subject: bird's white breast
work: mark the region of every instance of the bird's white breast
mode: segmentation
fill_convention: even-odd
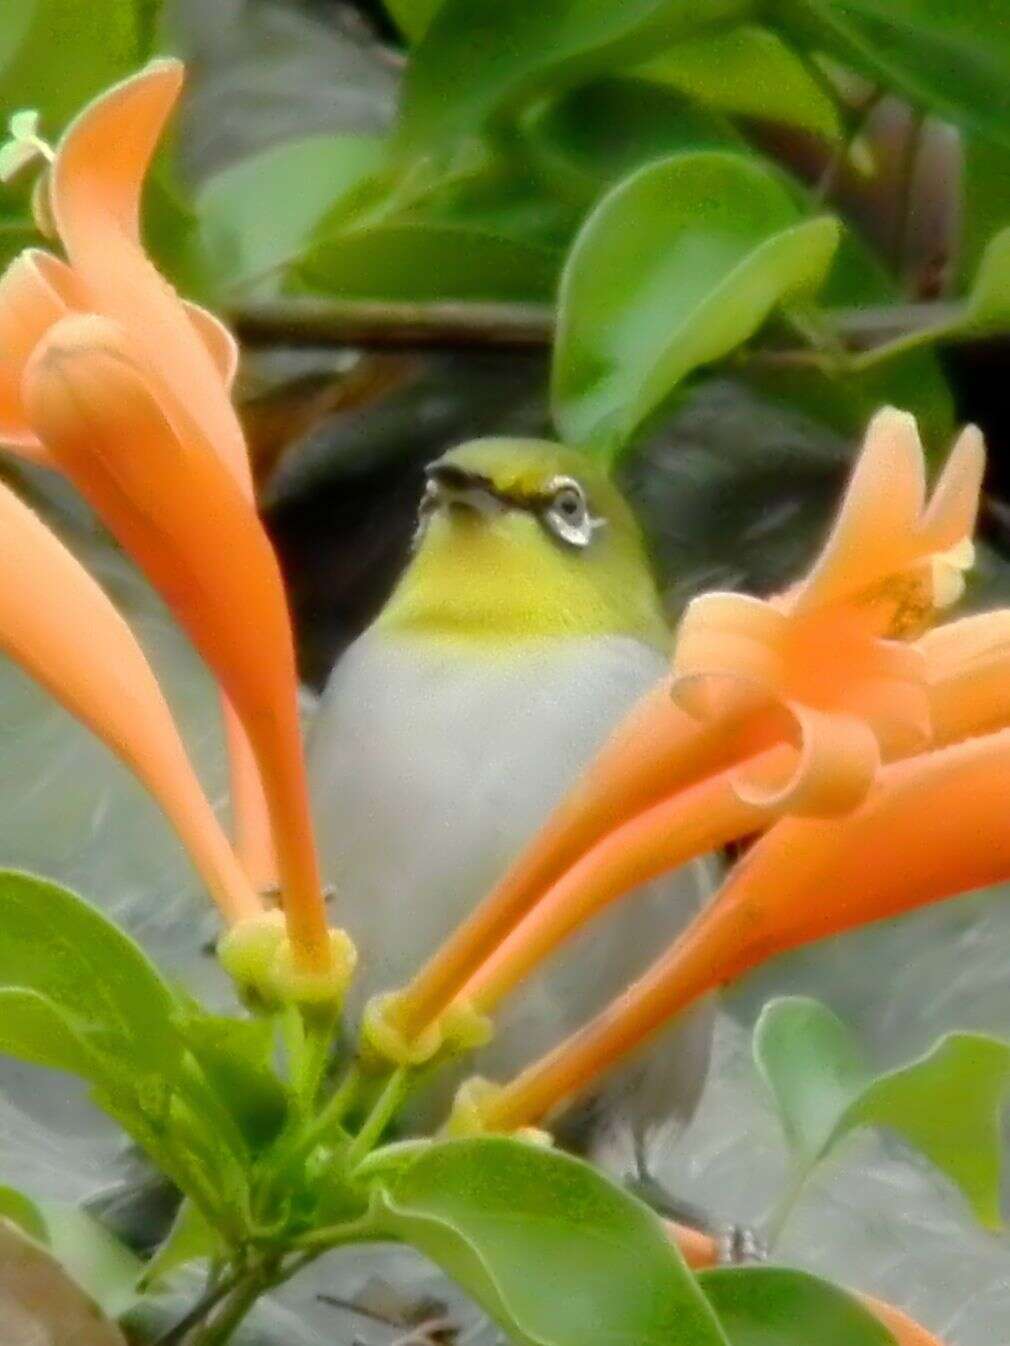
[[[358,943],[363,973],[359,994],[401,986],[487,891],[564,794],[633,702],[663,673],[664,659],[655,649],[627,637],[545,640],[512,647],[505,658],[470,645],[434,642],[371,629],[348,649],[335,670],[311,728],[309,754],[311,782],[325,876],[336,887],[339,918]],[[483,1068],[492,1072],[513,1070],[579,1024],[655,957],[698,904],[700,874],[687,868],[595,922],[544,969],[510,1005]]]
[[[661,673],[663,660],[655,650],[629,639],[536,642],[507,658],[494,658],[469,646],[421,641],[369,631],[347,651],[334,672],[310,732],[309,761],[324,868],[337,889],[371,975],[397,985],[492,884],[576,777],[627,708]]]

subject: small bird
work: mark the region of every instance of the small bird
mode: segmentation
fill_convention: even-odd
[[[638,697],[656,682],[667,667],[670,636],[633,512],[599,466],[585,455],[547,441],[489,438],[453,449],[428,467],[412,559],[378,618],[337,662],[309,732],[309,768],[324,874],[340,894],[341,918],[358,944],[362,974],[356,1009],[371,992],[400,987],[495,883]],[[696,911],[710,887],[706,867],[697,863],[630,896],[573,938],[499,1011],[494,1039],[470,1067],[496,1080],[508,1078],[585,1021],[652,961]],[[650,1145],[684,1123],[694,1110],[707,1071],[712,1008],[702,1005],[576,1108],[564,1138],[621,1177],[642,1177]]]

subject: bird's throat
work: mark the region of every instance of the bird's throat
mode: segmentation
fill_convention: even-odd
[[[382,628],[422,634],[429,637],[492,644],[560,636],[627,635],[664,649],[668,638],[653,581],[639,555],[608,547],[595,556],[568,550],[547,538],[534,517],[512,510],[491,521],[459,510],[431,518],[415,555],[376,624]]]

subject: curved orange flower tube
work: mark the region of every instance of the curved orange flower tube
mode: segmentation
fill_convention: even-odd
[[[710,779],[647,810],[611,833],[566,871],[465,984],[459,998],[480,1012],[488,1012],[573,932],[611,902],[690,859],[745,836],[758,834],[775,821],[776,810],[741,800],[731,772]],[[1010,610],[999,610],[945,624],[924,635],[915,645],[927,671],[927,688],[935,743],[945,745],[1010,726]],[[765,753],[769,775],[788,768],[790,750],[782,744]]]
[[[930,739],[930,706],[924,653],[895,639],[917,633],[951,591],[936,584],[945,554],[963,544],[973,529],[984,461],[982,437],[971,427],[956,442],[930,500],[926,502],[924,458],[913,417],[885,408],[871,423],[833,531],[806,581],[769,602],[737,594],[707,594],[690,605],[678,634],[672,677],[642,700],[504,879],[397,998],[397,1026],[407,1037],[422,1032],[452,1000],[473,995],[488,1005],[577,924],[627,887],[669,867],[661,857],[693,854],[692,830],[718,844],[743,834],[746,822],[765,826],[782,812],[826,817],[852,809],[865,796],[882,761],[922,749]],[[732,768],[732,774],[711,793],[698,794],[727,835],[692,819],[693,797],[678,795]],[[571,867],[608,835],[608,863],[575,873]]]
[[[785,950],[1010,878],[1010,827],[1007,822],[1006,783],[1010,769],[1010,728],[885,766],[867,802],[846,818],[826,820],[787,818],[777,823],[741,861],[715,899],[653,967],[591,1023],[496,1094],[484,1117],[489,1130],[532,1125],[645,1041],[669,1019],[699,997]]]
[[[127,625],[102,590],[38,518],[7,487],[0,485],[0,646],[100,738],[136,774],[167,814],[226,919],[232,923],[257,914],[263,909],[237,861],[196,778],[151,668]]]
[[[67,317],[53,327],[34,352],[23,377],[24,407],[49,452],[165,597],[240,714],[258,758],[273,822],[283,886],[282,893],[293,946],[307,970],[322,971],[329,965],[330,949],[310,816],[298,718],[294,654],[283,586],[272,547],[236,480],[205,441],[201,427],[150,370],[137,364],[132,337],[109,318]]]
[[[71,313],[100,313],[115,319],[130,336],[139,366],[152,368],[189,410],[215,452],[221,456],[251,500],[252,481],[241,428],[228,395],[237,364],[237,347],[229,332],[213,315],[194,305],[184,304],[148,261],[139,238],[139,205],[144,177],[161,132],[176,102],[183,80],[183,67],[178,61],[158,61],[90,104],[69,127],[58,148],[51,173],[50,196],[53,216],[71,265],[37,249],[18,256],[0,280],[0,441],[29,459],[56,466],[25,411],[21,383],[31,355],[54,324]],[[276,887],[277,880],[262,787],[241,723],[225,703],[225,721],[232,772],[232,797],[239,850],[248,871],[261,890]]]

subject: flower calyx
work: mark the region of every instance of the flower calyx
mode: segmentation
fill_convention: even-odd
[[[254,1009],[270,1011],[292,1003],[307,1010],[338,1007],[343,999],[357,963],[357,951],[349,935],[342,929],[329,929],[329,958],[327,967],[317,971],[299,966],[289,939],[283,912],[275,909],[240,922],[227,931],[218,944],[218,957],[222,966],[235,983],[244,1002]]]
[[[402,992],[395,991],[371,997],[365,1008],[361,1029],[360,1055],[366,1068],[393,1066],[415,1068],[429,1063],[441,1054],[446,1056],[461,1055],[486,1045],[493,1035],[493,1027],[490,1020],[465,1000],[456,1000],[419,1033],[409,1036],[401,1029],[399,1012]]]
[[[470,1139],[491,1135],[507,1135],[524,1143],[548,1148],[553,1145],[553,1138],[547,1130],[532,1126],[521,1126],[510,1132],[504,1132],[489,1125],[486,1120],[486,1111],[502,1094],[504,1086],[479,1076],[474,1076],[464,1082],[457,1091],[450,1114],[442,1129],[441,1136],[447,1139]]]

